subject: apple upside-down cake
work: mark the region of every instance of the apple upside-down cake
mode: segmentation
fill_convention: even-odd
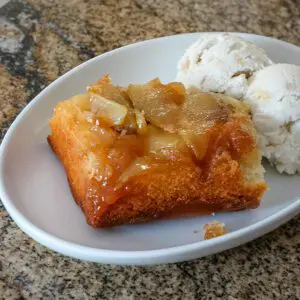
[[[157,78],[145,84],[130,85],[126,88],[114,86],[107,75],[100,80],[87,88],[87,93],[59,103],[50,122],[51,131],[48,140],[53,150],[63,164],[74,199],[82,209],[89,224],[95,227],[102,227],[143,222],[155,219],[211,213],[221,211],[231,211],[257,207],[266,188],[260,154],[256,141],[256,133],[250,118],[247,104],[220,94],[205,93],[193,88],[186,89],[182,84],[174,82],[164,85]]]

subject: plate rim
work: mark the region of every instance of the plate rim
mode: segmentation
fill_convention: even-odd
[[[107,263],[130,264],[140,265],[161,263],[166,262],[176,262],[189,259],[185,257],[194,253],[194,258],[222,251],[245,243],[271,231],[297,215],[300,211],[300,196],[292,199],[294,202],[286,207],[282,210],[264,219],[246,227],[216,238],[209,240],[202,240],[192,243],[164,248],[151,250],[111,250],[91,247],[82,245],[62,239],[36,226],[19,211],[10,198],[3,180],[5,176],[4,170],[5,160],[9,143],[19,125],[36,103],[43,100],[44,95],[51,89],[69,76],[76,72],[80,72],[82,68],[96,60],[102,59],[115,54],[120,51],[149,44],[155,41],[173,39],[186,36],[200,36],[204,34],[209,34],[222,33],[224,32],[192,32],[162,37],[138,42],[124,46],[102,54],[88,60],[70,70],[51,83],[30,101],[15,119],[7,131],[0,146],[0,198],[7,212],[22,231],[41,244],[55,251],[65,255],[89,261]],[[260,35],[238,32],[228,32],[232,34],[259,39],[268,39],[273,42],[282,43],[299,51],[300,47],[284,41],[273,38]],[[197,251],[208,249],[212,248],[212,251],[202,255],[197,255]]]

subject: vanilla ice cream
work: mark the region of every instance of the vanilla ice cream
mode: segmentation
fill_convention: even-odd
[[[280,173],[285,172],[289,174],[293,174],[300,171],[300,66],[285,64],[274,64],[263,69],[255,73],[249,81],[249,88],[246,94],[245,99],[252,107],[253,120],[258,133],[260,147],[263,154],[277,169]]]
[[[272,64],[272,61],[269,59],[264,50],[251,43],[231,34],[224,33],[220,34],[208,34],[201,36],[199,40],[190,46],[178,63],[178,71],[176,81],[182,82],[187,87],[194,87],[199,88],[205,91],[224,93],[235,98],[243,98],[248,88],[248,79],[254,72]]]

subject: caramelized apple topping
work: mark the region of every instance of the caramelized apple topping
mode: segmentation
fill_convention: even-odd
[[[107,157],[108,157],[110,163],[114,168],[119,175],[123,173],[137,157],[141,157],[145,155],[145,143],[143,137],[138,135],[125,135],[121,136],[118,136],[117,140],[115,141],[114,145],[110,150]]]
[[[207,151],[209,142],[209,137],[206,133],[200,134],[194,134],[190,132],[182,131],[181,130],[180,135],[185,142],[188,147],[190,148],[197,160],[199,160],[199,161],[203,159]]]
[[[136,109],[135,112],[137,127],[137,131],[138,133],[143,135],[147,134],[148,130],[147,122],[146,121],[144,115],[144,113]]]
[[[153,167],[153,163],[150,161],[149,161],[144,157],[138,157],[138,158],[134,160],[131,164],[120,176],[118,180],[118,184],[120,185],[125,182],[132,177],[133,177],[149,169],[149,168]]]
[[[72,98],[71,99],[74,104],[82,111],[90,111],[90,96],[87,94],[83,94],[85,95],[77,95]]]
[[[119,125],[123,124],[123,123],[128,112],[128,111],[127,107],[111,100],[109,100],[99,95],[95,94],[94,94],[90,96],[91,107],[91,111],[96,114],[97,117],[103,120],[108,124],[115,125]]]
[[[93,85],[88,87],[87,89],[89,94],[96,94],[105,98],[111,100],[127,107],[132,107],[129,96],[127,95],[126,90],[126,89],[116,86],[112,85],[110,77],[106,75],[96,83]]]
[[[88,162],[91,166],[91,176],[104,184],[114,186],[122,183],[131,177],[152,167],[160,161],[168,161],[172,163],[177,160],[187,159],[201,161],[212,148],[216,150],[219,146],[227,149],[238,160],[241,146],[239,141],[246,145],[250,143],[246,140],[248,135],[241,130],[238,137],[230,137],[231,144],[225,144],[217,132],[213,134],[209,131],[215,125],[227,122],[223,130],[226,137],[230,136],[229,120],[233,113],[248,113],[249,109],[246,105],[231,98],[210,93],[206,93],[194,88],[186,89],[181,83],[173,82],[166,85],[162,84],[159,79],[155,79],[143,85],[129,85],[127,89],[113,86],[109,77],[105,75],[100,81],[89,87],[87,95],[80,95],[72,98],[78,119],[84,120],[80,126],[81,133],[78,135],[83,139],[89,139],[91,147]],[[97,153],[102,159],[96,159],[93,153]]]
[[[171,159],[178,156],[186,146],[184,142],[179,135],[171,133],[165,132],[159,128],[149,124],[148,129],[148,134],[147,138],[148,148],[148,153],[153,154],[158,158]]]
[[[89,176],[99,182],[107,182],[113,175],[113,170],[112,168],[107,162],[104,158],[104,155],[102,160],[98,157],[92,152],[88,152],[88,160],[90,173]]]
[[[117,136],[116,131],[108,127],[100,127],[99,125],[95,125],[90,128],[90,131],[94,133],[96,135],[93,142],[95,143],[91,145],[97,145],[96,140],[100,141],[100,143],[99,145],[103,148],[110,147],[115,143]]]
[[[228,118],[229,112],[227,108],[219,102],[218,98],[212,94],[200,92],[199,90],[193,89],[187,89],[187,95],[185,101],[182,106],[181,114],[179,120],[179,130],[189,131],[195,134],[202,134],[208,129],[213,126],[217,122],[226,122]]]
[[[179,108],[174,99],[174,93],[176,93],[175,89],[168,88],[164,85],[159,82],[159,80],[155,80],[143,85],[129,85],[128,90],[128,94],[135,108],[143,111],[146,119],[148,121],[154,125],[163,129],[170,132],[176,132],[176,122],[178,114]]]
[[[168,90],[171,95],[172,93],[173,99],[173,101],[178,105],[180,105],[184,102],[185,98],[185,88],[183,84],[178,82],[172,82],[170,83],[169,83],[165,86]]]
[[[123,123],[119,125],[114,126],[114,128],[117,132],[121,133],[122,132],[128,134],[136,134],[138,130],[136,119],[136,116],[134,111],[132,108],[128,108],[128,111]]]
[[[232,113],[239,114],[250,114],[250,105],[247,103],[233,98],[225,95],[214,94],[214,95],[222,104],[226,106],[228,110]]]
[[[87,122],[92,123],[90,124],[94,124],[96,121],[96,116],[93,112],[87,111],[83,111],[83,114]]]

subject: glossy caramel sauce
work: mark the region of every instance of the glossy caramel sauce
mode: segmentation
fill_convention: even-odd
[[[129,193],[126,183],[130,178],[147,171],[155,166],[167,165],[171,162],[184,160],[201,168],[204,177],[209,175],[209,171],[212,166],[212,161],[215,156],[225,151],[229,153],[236,161],[253,145],[253,137],[243,130],[229,108],[212,94],[200,92],[196,89],[185,90],[182,84],[178,83],[162,84],[156,79],[145,85],[132,85],[125,89],[114,87],[108,79],[104,79],[88,89],[88,94],[72,100],[82,113],[77,121],[79,130],[89,133],[85,135],[88,140],[87,159],[91,173],[90,185],[87,190],[86,197],[93,203],[95,216],[101,216],[108,206]],[[91,113],[90,98],[92,94],[97,94],[126,107],[128,112],[122,124],[115,125],[107,121],[103,115],[99,116],[96,112]],[[147,127],[141,135],[136,123],[135,112],[136,108],[140,111],[139,118],[144,115]],[[199,207],[191,205],[191,212],[199,211]],[[177,207],[175,213],[181,210]],[[204,206],[203,213],[207,213]]]

